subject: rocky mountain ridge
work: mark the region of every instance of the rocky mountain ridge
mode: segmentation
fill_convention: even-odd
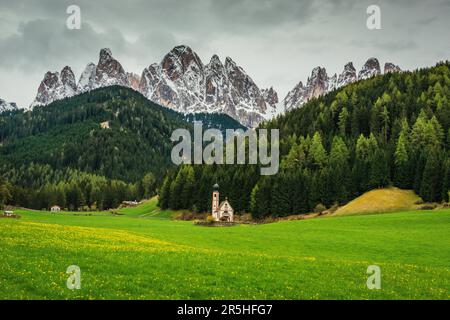
[[[72,69],[67,65],[59,72],[47,72],[38,89],[37,95],[31,106],[46,105],[54,101],[106,86],[117,85],[133,88],[150,100],[168,108],[184,113],[225,113],[248,127],[255,127],[262,121],[271,118],[275,115],[302,105],[311,99],[317,97],[353,82],[381,74],[380,65],[376,58],[369,59],[358,73],[351,62],[345,64],[342,74],[329,77],[325,68],[319,67],[314,68],[305,85],[301,82],[281,101],[273,87],[260,89],[249,75],[228,56],[223,62],[217,55],[213,55],[208,63],[204,64],[196,53],[188,46],[181,45],[174,48],[158,63],[154,63],[145,68],[140,76],[130,72],[126,72],[118,60],[114,58],[110,49],[105,48],[100,51],[98,63],[88,63],[77,83]],[[384,72],[398,72],[401,68],[391,63],[386,63]]]
[[[100,51],[98,64],[89,63],[81,75],[77,84],[71,68],[67,66],[60,72],[47,72],[39,87],[36,97],[31,106],[46,105],[54,101],[102,87],[114,85],[126,86],[137,90],[150,100],[164,106],[183,113],[225,113],[249,127],[255,126],[264,119],[268,119],[275,114],[278,97],[273,88],[261,90],[244,70],[228,57],[223,64],[217,55],[213,56],[208,64],[204,65],[198,55],[190,48],[186,46],[177,46],[168,53],[159,64],[155,63],[144,69],[141,76],[125,71],[121,64],[112,56],[111,50],[105,48]]]
[[[355,68],[352,62],[347,63],[339,76],[335,74],[329,78],[325,68],[319,67],[314,68],[305,85],[300,81],[287,95],[283,101],[284,110],[288,111],[301,106],[312,98],[316,98],[322,95],[354,82],[357,81],[367,79],[381,74],[381,69],[378,59],[370,57],[364,65],[361,70],[357,73]],[[401,68],[387,61],[384,68],[384,73],[395,72],[400,72]]]

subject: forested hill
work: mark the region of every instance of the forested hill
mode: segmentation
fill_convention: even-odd
[[[200,210],[208,210],[210,190],[195,189],[191,196],[173,197],[173,191],[188,195],[193,178],[200,186],[216,181],[220,183],[222,196],[227,196],[237,211],[244,212],[251,211],[255,217],[311,212],[318,205],[330,206],[345,203],[368,190],[391,185],[414,190],[426,201],[448,201],[450,166],[449,154],[450,142],[450,65],[447,61],[434,67],[410,72],[392,73],[351,84],[312,101],[299,108],[261,125],[266,128],[280,129],[281,170],[277,175],[268,177],[257,176],[259,171],[250,166],[183,166],[168,176],[161,191],[161,205],[174,208],[185,208],[194,207]]]
[[[16,204],[40,209],[55,204],[65,205],[69,203],[65,199],[44,201],[47,193],[83,193],[80,202],[74,195],[73,209],[86,205],[93,205],[96,199],[89,199],[91,195],[89,190],[104,191],[114,181],[115,188],[109,196],[108,203],[104,202],[101,207],[111,207],[121,200],[139,198],[144,195],[144,189],[154,189],[156,180],[160,179],[171,164],[170,156],[172,145],[169,137],[176,128],[191,128],[192,117],[175,112],[153,103],[132,89],[116,86],[95,90],[42,107],[37,107],[31,112],[15,111],[0,114],[0,180],[7,181],[10,187],[10,201]],[[209,127],[220,128],[243,128],[240,124],[226,115],[198,114],[194,119],[202,121]],[[30,199],[24,199],[22,194],[29,195]],[[65,189],[56,192],[55,188]],[[143,181],[146,176],[145,187]]]

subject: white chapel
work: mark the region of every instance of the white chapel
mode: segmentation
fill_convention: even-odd
[[[212,215],[215,221],[218,221],[233,222],[234,218],[234,211],[227,198],[222,202],[220,204],[219,199],[219,186],[217,183],[213,186],[212,203]]]

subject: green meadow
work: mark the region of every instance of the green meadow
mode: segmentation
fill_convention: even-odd
[[[244,225],[220,228],[194,226],[192,222],[171,220],[171,211],[160,211],[154,199],[138,207],[120,210],[120,215],[102,214],[82,215],[21,210],[16,212],[22,215],[21,219],[0,218],[0,299],[450,299],[450,210],[397,212],[399,213],[331,217],[257,225]],[[81,267],[81,290],[69,290],[66,286],[66,270],[71,264]],[[368,265],[378,265],[381,269],[381,290],[369,290],[366,286]]]

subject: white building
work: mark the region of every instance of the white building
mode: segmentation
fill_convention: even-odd
[[[61,208],[59,206],[55,205],[51,207],[51,212],[60,212],[61,210]]]
[[[4,216],[11,217],[15,214],[14,213],[13,211],[4,211]]]
[[[212,203],[212,215],[215,221],[218,221],[233,222],[234,218],[234,211],[232,207],[227,198],[223,202],[219,203],[219,186],[220,185],[216,184],[213,186]]]

